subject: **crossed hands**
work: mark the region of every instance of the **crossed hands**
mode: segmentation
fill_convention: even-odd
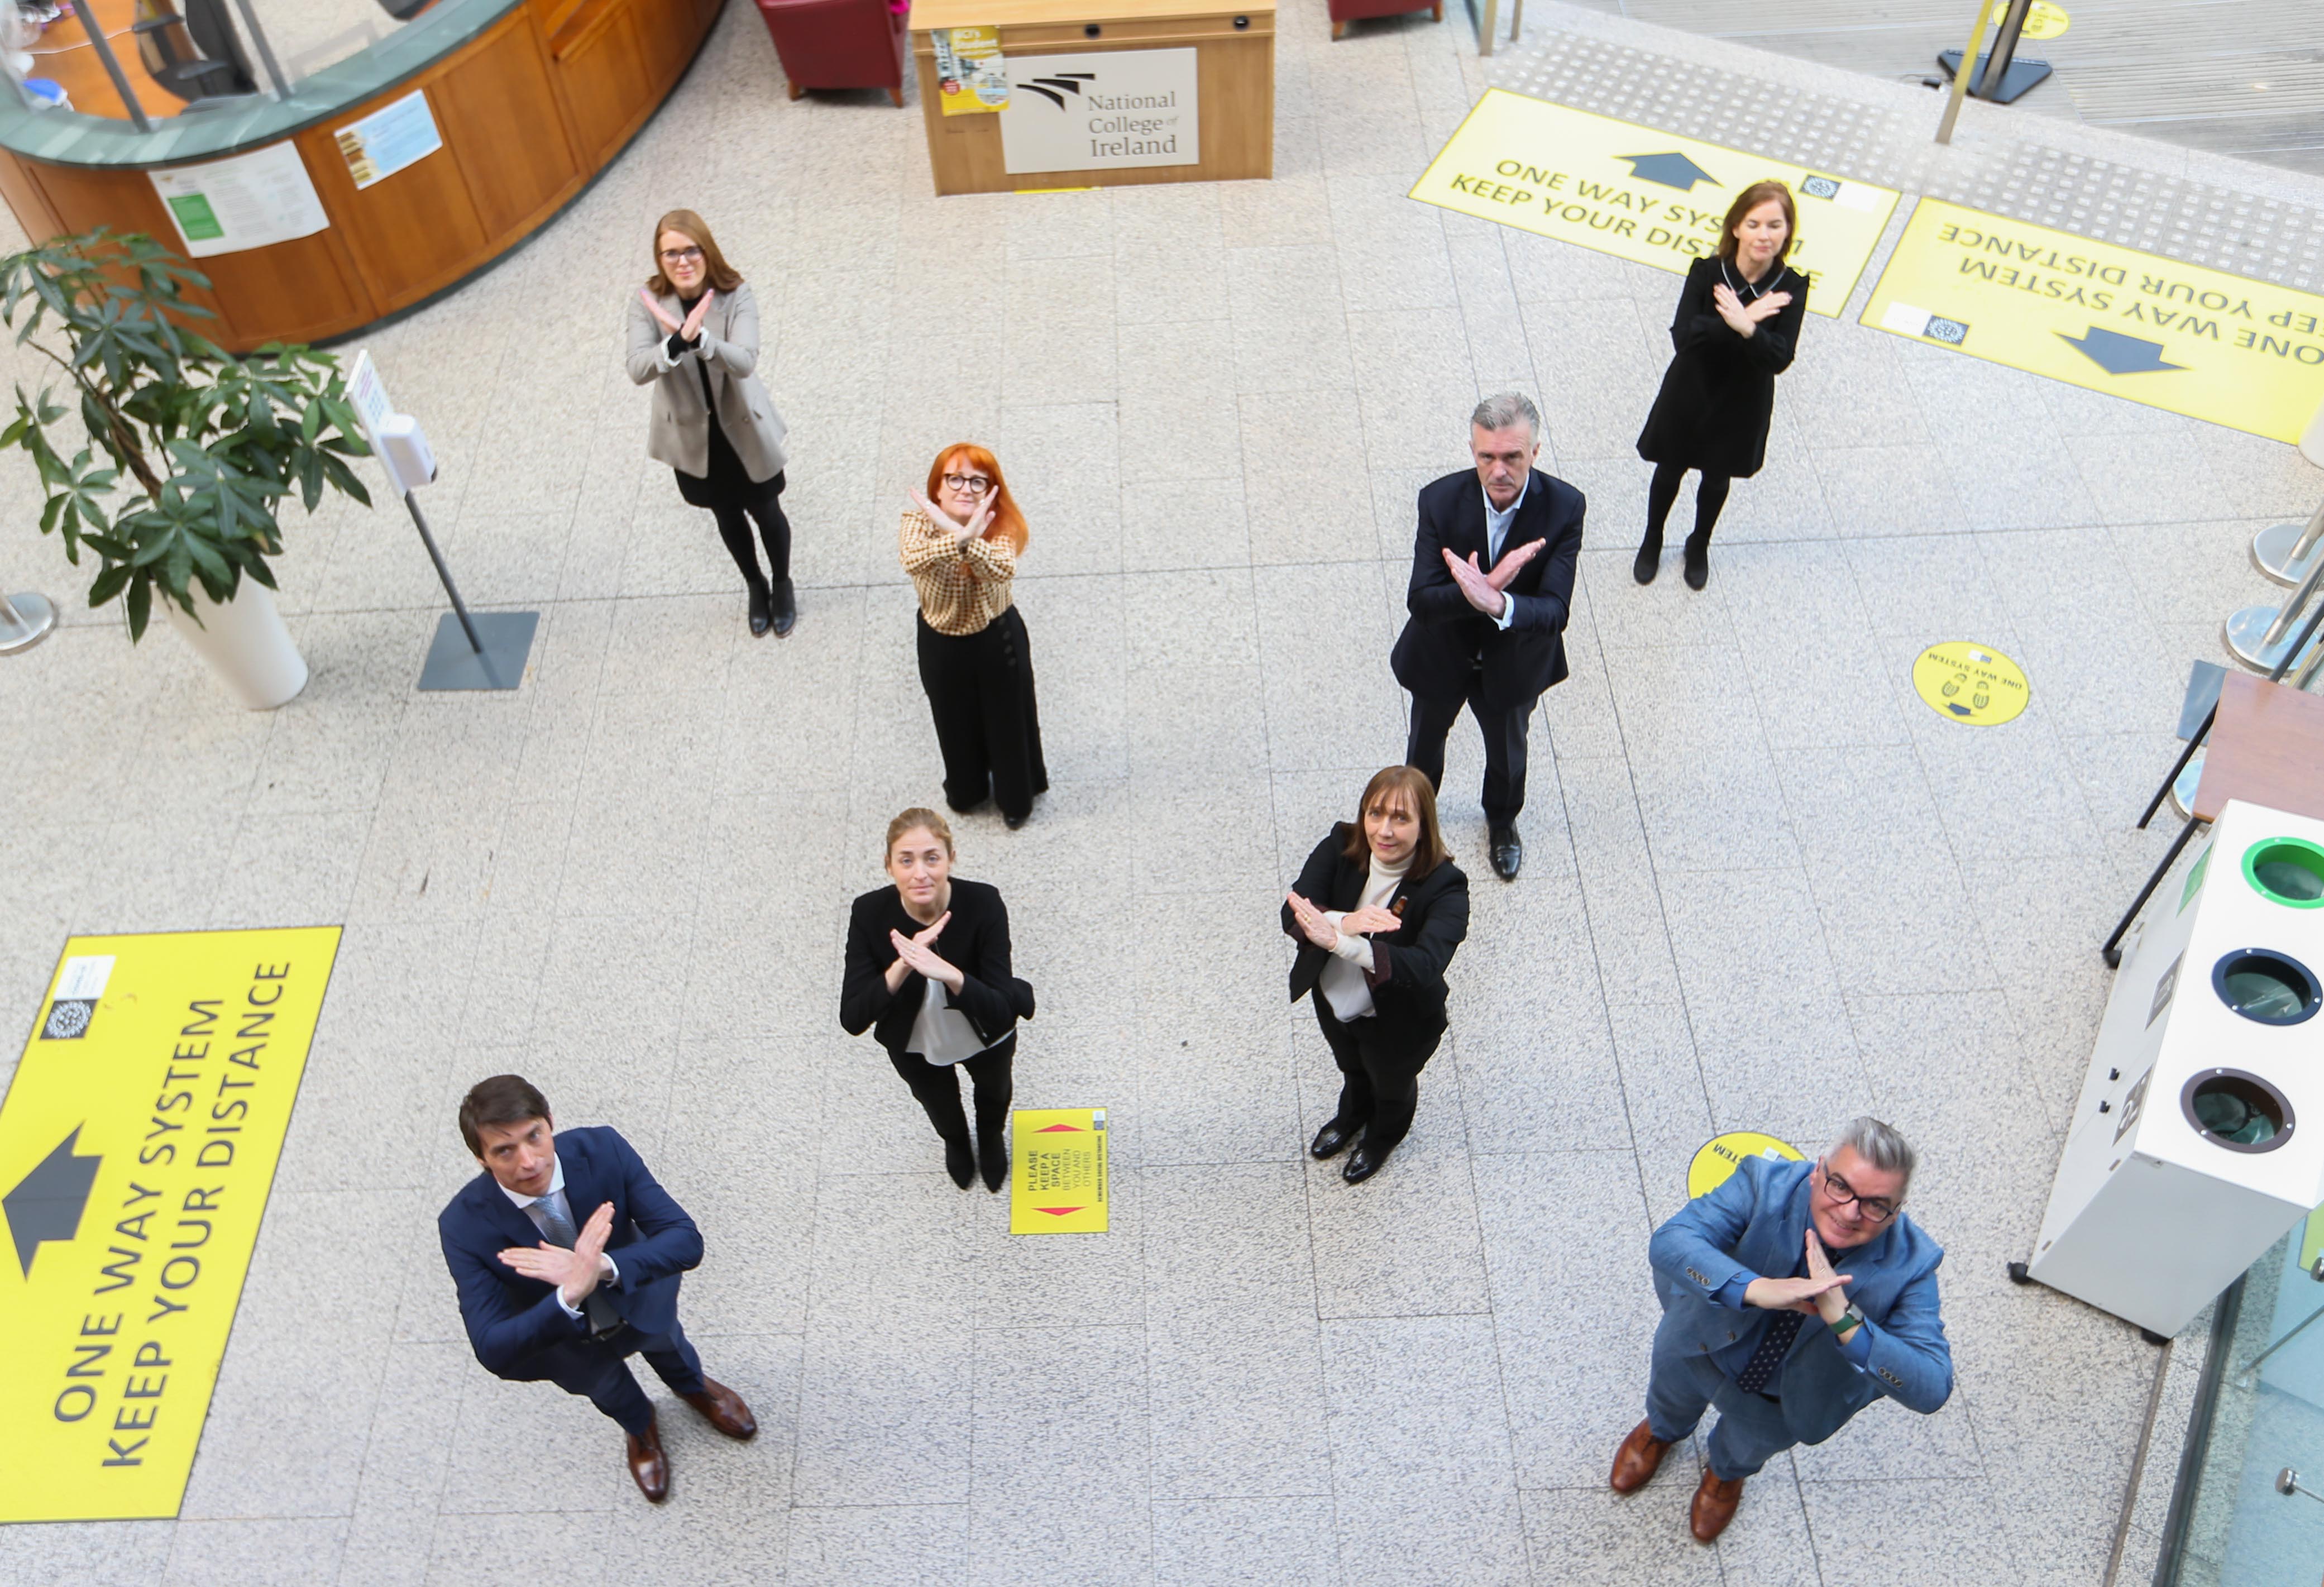
[[[950,919],[948,909],[922,931],[910,937],[891,929],[890,939],[902,964],[929,979],[940,982],[954,993],[961,990],[964,980],[964,973],[936,953],[933,945]]]
[[[1748,305],[1743,304],[1735,291],[1723,282],[1712,288],[1711,298],[1714,309],[1729,327],[1747,338],[1754,335],[1757,325],[1779,312],[1793,301],[1792,293],[1778,291],[1759,296]]]
[[[932,523],[953,534],[959,545],[964,546],[981,536],[992,519],[997,493],[989,493],[965,524],[954,521],[923,494],[916,491],[910,495],[910,503],[927,515]]]
[[[706,291],[682,322],[673,318],[646,289],[640,288],[639,296],[652,315],[669,332],[678,335],[683,341],[692,342],[716,296],[715,290]]]
[[[1300,928],[1309,941],[1328,951],[1335,948],[1343,934],[1364,936],[1379,933],[1393,933],[1401,928],[1402,921],[1388,909],[1376,906],[1365,906],[1345,913],[1336,927],[1323,911],[1295,890],[1286,894],[1286,900]]]
[[[1444,561],[1462,594],[1477,611],[1498,620],[1508,598],[1503,592],[1522,568],[1542,548],[1545,541],[1536,539],[1508,550],[1489,573],[1480,568],[1473,551],[1465,562],[1456,558],[1449,548],[1442,551]]]
[[[1790,1310],[1821,1316],[1828,1325],[1836,1324],[1847,1310],[1847,1298],[1840,1287],[1853,1281],[1852,1275],[1836,1273],[1812,1224],[1805,1232],[1805,1252],[1808,1275],[1798,1278],[1758,1278],[1748,1286],[1743,1296],[1747,1305],[1770,1310]]]
[[[581,1228],[572,1249],[561,1248],[545,1241],[535,1247],[512,1247],[498,1252],[501,1261],[522,1276],[556,1285],[567,1306],[577,1309],[605,1276],[606,1265],[602,1255],[613,1227],[613,1210],[610,1202],[602,1204]]]

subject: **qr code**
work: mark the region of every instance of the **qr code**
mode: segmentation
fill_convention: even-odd
[[[42,1039],[77,1039],[85,1037],[92,1018],[95,1003],[93,999],[62,999],[53,1001],[42,1029]]]
[[[1811,175],[1804,178],[1802,182],[1802,191],[1805,196],[1827,199],[1834,198],[1839,191],[1840,184],[1837,180],[1823,176]]]
[[[1969,328],[1964,322],[1932,316],[1928,321],[1923,333],[1928,338],[1949,344],[1958,345],[1964,342]]]

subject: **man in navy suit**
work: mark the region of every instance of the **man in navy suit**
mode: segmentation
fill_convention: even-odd
[[[1691,1513],[1692,1534],[1704,1544],[1716,1540],[1738,1509],[1744,1481],[1785,1448],[1825,1441],[1864,1407],[1885,1395],[1920,1414],[1934,1414],[1949,1398],[1954,1379],[1934,1277],[1943,1251],[1900,1210],[1916,1162],[1913,1149],[1886,1123],[1858,1117],[1815,1163],[1748,1158],[1720,1187],[1686,1205],[1653,1234],[1648,1252],[1665,1313],[1655,1337],[1646,1416],[1618,1449],[1609,1483],[1620,1494],[1634,1492],[1654,1475],[1668,1445],[1689,1436],[1707,1406],[1720,1410]]]
[[[758,1429],[749,1408],[735,1392],[707,1378],[676,1315],[681,1274],[700,1263],[704,1246],[695,1223],[656,1181],[628,1141],[609,1127],[556,1131],[546,1099],[522,1077],[505,1074],[480,1082],[465,1097],[457,1118],[464,1140],[484,1171],[457,1193],[438,1218],[439,1235],[473,1349],[485,1369],[508,1380],[551,1380],[570,1393],[586,1396],[626,1431],[628,1467],[643,1494],[656,1503],[668,1496],[668,1469],[652,1405],[626,1364],[630,1353],[641,1353],[668,1386],[726,1436],[748,1440]]]
[[[1465,702],[1479,724],[1487,757],[1482,795],[1492,867],[1504,881],[1517,877],[1523,851],[1516,822],[1525,800],[1528,727],[1537,697],[1569,675],[1562,635],[1569,616],[1586,505],[1580,491],[1532,467],[1540,447],[1540,417],[1531,400],[1508,392],[1480,402],[1471,420],[1473,468],[1440,478],[1419,492],[1415,557],[1407,594],[1409,619],[1390,656],[1395,677],[1413,697],[1406,759],[1441,790],[1445,741]]]

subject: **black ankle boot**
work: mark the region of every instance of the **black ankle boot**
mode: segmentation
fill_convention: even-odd
[[[753,636],[763,636],[770,627],[770,593],[763,585],[754,585],[750,588],[748,601],[748,620],[750,631]]]
[[[771,604],[773,631],[778,637],[787,636],[796,625],[797,613],[794,588],[791,579],[785,578],[773,586]]]
[[[998,1127],[981,1139],[979,1145],[982,1176],[988,1191],[998,1194],[1007,1181],[1010,1161],[1004,1137]]]
[[[1690,588],[1700,592],[1706,586],[1708,576],[1707,554],[1710,539],[1709,534],[1698,533],[1690,535],[1684,544],[1683,577]]]
[[[1663,533],[1659,529],[1648,532],[1642,541],[1634,563],[1634,578],[1641,585],[1652,584],[1657,575],[1659,558],[1663,549]]]
[[[957,1187],[967,1189],[977,1172],[976,1154],[969,1140],[964,1134],[957,1140],[946,1140],[945,1151],[947,1171]]]

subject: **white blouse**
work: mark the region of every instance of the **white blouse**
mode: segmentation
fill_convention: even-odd
[[[1342,1021],[1375,1015],[1376,1010],[1366,974],[1375,964],[1370,941],[1364,936],[1343,932],[1320,977],[1319,986],[1335,1016]],[[1411,856],[1401,865],[1388,869],[1374,855],[1358,907],[1383,907],[1410,868]],[[1348,911],[1331,910],[1325,914],[1336,927]]]
[[[950,1066],[974,1056],[990,1047],[962,1011],[950,1005],[944,984],[932,977],[926,979],[924,1000],[915,1020],[906,1050],[937,1066]]]

